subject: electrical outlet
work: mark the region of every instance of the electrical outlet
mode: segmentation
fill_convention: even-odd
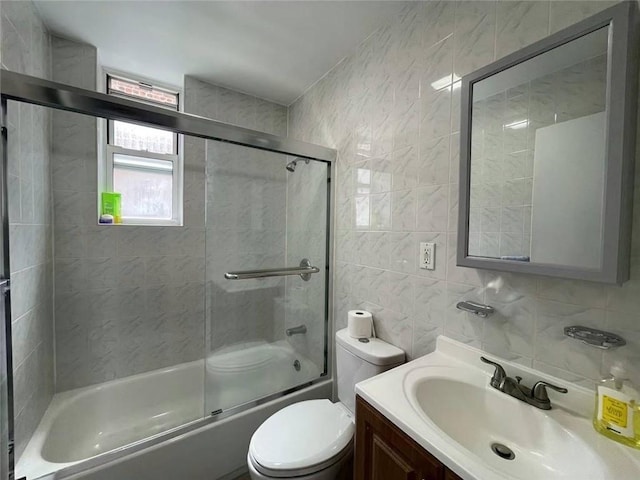
[[[420,242],[420,258],[419,260],[421,269],[431,270],[435,270],[435,243],[431,242]]]

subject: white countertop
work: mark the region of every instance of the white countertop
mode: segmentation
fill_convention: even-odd
[[[356,393],[377,409],[404,432],[464,480],[512,480],[516,478],[550,480],[554,478],[578,480],[575,475],[552,471],[544,478],[533,476],[530,469],[522,468],[519,472],[516,460],[507,469],[503,467],[507,461],[496,457],[488,461],[468,450],[445,433],[421,411],[408,393],[411,389],[411,383],[424,376],[437,372],[438,376],[446,375],[447,368],[476,377],[476,383],[485,385],[491,395],[504,395],[508,402],[518,402],[517,408],[532,408],[537,418],[549,417],[568,427],[569,435],[574,428],[582,442],[587,444],[591,450],[583,452],[579,458],[554,459],[554,462],[583,462],[585,454],[595,451],[601,456],[592,460],[604,465],[607,474],[596,473],[588,480],[640,480],[640,451],[617,443],[597,433],[591,425],[595,392],[520,365],[512,363],[440,335],[435,352],[362,382],[356,385]],[[505,368],[508,376],[519,375],[523,377],[522,383],[529,386],[539,379],[567,387],[570,391],[564,395],[548,390],[553,408],[547,411],[537,409],[494,389],[488,385],[495,368],[480,361],[481,355],[498,362]],[[452,421],[456,421],[455,411],[451,411]],[[587,480],[583,473],[579,480]]]

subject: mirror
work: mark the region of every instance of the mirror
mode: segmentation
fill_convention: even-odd
[[[542,54],[474,84],[472,90],[471,171],[471,192],[469,216],[469,255],[589,268],[599,267],[602,256],[602,229],[605,153],[606,88],[608,28],[603,28]]]
[[[633,7],[618,5],[463,78],[463,119],[461,135],[461,187],[458,250],[458,265],[620,283],[628,278],[633,162],[637,87],[635,62],[623,31],[632,27]]]

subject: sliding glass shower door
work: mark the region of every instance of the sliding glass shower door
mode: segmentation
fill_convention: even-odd
[[[313,381],[326,373],[327,256],[328,164],[216,141],[208,141],[206,147],[207,168],[206,233],[207,342],[205,395],[207,412],[216,415],[227,410]]]
[[[7,175],[8,189],[2,196],[4,228],[0,231],[0,242],[8,239],[12,288],[11,307],[1,288],[10,271],[0,272],[0,314],[7,313],[0,337],[0,410],[0,477],[11,472],[14,448],[17,477],[43,478],[53,473],[62,478],[160,443],[220,418],[320,379],[327,373],[330,179],[332,153],[323,148],[175,112],[167,112],[109,96],[2,71],[3,98],[9,105],[7,162],[0,175]],[[155,224],[125,217],[123,224],[99,223],[101,185],[105,176],[127,173],[139,188],[120,193],[123,200],[153,204],[159,173],[146,157],[125,163],[102,161],[98,149],[109,120],[130,121],[180,134],[180,175],[161,173],[176,183],[183,214],[180,224]],[[322,158],[317,160],[261,150],[262,146]]]
[[[8,242],[7,233],[4,228],[0,228],[0,479],[4,480],[9,478],[9,473],[13,474],[14,461],[13,454],[13,408],[11,395],[12,389],[11,360],[12,356],[10,345],[7,341],[7,331],[10,335],[10,324],[11,318],[9,304],[8,259],[6,255]],[[1,124],[3,131],[0,140],[0,178],[0,219],[4,219],[6,205],[4,201],[6,184],[4,177],[5,173],[4,164],[6,164],[6,102],[2,102],[2,109],[0,113]]]

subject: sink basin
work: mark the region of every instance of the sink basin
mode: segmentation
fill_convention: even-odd
[[[518,374],[524,377],[527,385],[537,378],[569,388],[567,395],[549,393],[553,409],[543,411],[503,393],[488,385],[494,368],[485,366],[478,359],[484,352],[440,336],[436,352],[356,385],[356,392],[463,479],[491,480],[495,479],[548,480],[560,479],[583,480],[640,480],[640,451],[616,443],[596,433],[591,424],[594,394],[589,390],[531,369],[498,359],[511,376]]]
[[[512,478],[537,478],[541,479],[560,478],[572,479],[599,478],[610,478],[611,473],[596,451],[575,432],[570,430],[549,414],[477,382],[473,377],[455,369],[445,369],[447,377],[432,376],[433,372],[425,377],[425,372],[413,372],[420,378],[415,381],[408,377],[410,401],[418,413],[458,444],[488,464],[506,473]],[[500,445],[495,453],[492,445]],[[478,378],[484,382],[485,378],[481,374]]]

